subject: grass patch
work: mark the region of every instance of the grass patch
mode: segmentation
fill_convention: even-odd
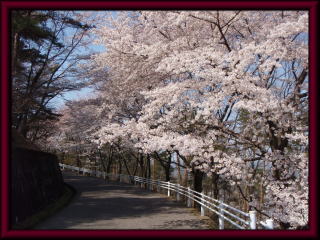
[[[56,201],[48,206],[37,213],[29,217],[22,222],[18,223],[13,226],[13,229],[18,230],[32,229],[38,224],[51,216],[60,210],[68,205],[76,194],[76,190],[72,187],[69,185],[65,183],[65,187],[63,195]]]

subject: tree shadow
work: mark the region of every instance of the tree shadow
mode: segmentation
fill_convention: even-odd
[[[78,176],[71,174],[64,174],[64,180],[78,190],[77,196],[74,199],[67,207],[43,223],[38,225],[37,229],[151,229],[168,229],[204,229],[204,223],[199,219],[184,220],[180,221],[191,216],[194,217],[190,212],[186,211],[186,207],[180,203],[170,200],[164,195],[147,190],[141,189],[137,186],[111,181],[106,182],[102,179],[92,177]],[[145,228],[147,224],[150,228]]]
[[[204,219],[191,219],[189,220],[177,220],[167,221],[163,224],[157,225],[156,228],[163,229],[190,229],[190,225],[192,230],[208,230],[207,223],[208,225],[208,221]]]

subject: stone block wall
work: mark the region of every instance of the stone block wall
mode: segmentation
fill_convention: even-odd
[[[18,147],[12,147],[11,168],[11,197],[10,201],[11,211],[11,225],[15,224],[24,220],[28,217],[38,212],[58,199],[63,194],[64,186],[63,178],[59,167],[57,157],[52,154],[30,149]]]

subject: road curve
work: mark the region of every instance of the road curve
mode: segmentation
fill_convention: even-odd
[[[209,229],[208,224],[210,220],[206,217],[201,217],[189,208],[166,197],[165,195],[145,190],[133,185],[115,182],[106,182],[102,179],[84,176],[79,176],[70,172],[63,172],[64,181],[76,189],[78,193],[69,205],[35,227],[35,229],[195,229]]]

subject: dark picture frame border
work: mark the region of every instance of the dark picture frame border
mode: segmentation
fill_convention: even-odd
[[[316,141],[317,125],[316,104],[319,100],[317,92],[318,82],[317,84],[318,69],[316,68],[318,47],[317,48],[318,33],[317,26],[319,9],[319,5],[317,1],[217,1],[191,1],[187,2],[177,1],[129,1],[84,1],[80,2],[70,1],[10,1],[1,1],[1,120],[1,221],[0,225],[1,237],[5,238],[20,237],[32,238],[73,237],[81,238],[86,237],[179,237],[189,238],[192,237],[198,238],[205,237],[267,237],[314,238],[318,236],[317,226],[318,224],[316,203],[318,199],[316,185],[317,181],[316,170],[318,165],[316,161],[317,151]],[[178,10],[200,10],[211,9],[232,10],[236,9],[251,10],[309,10],[309,16],[309,88],[309,173],[309,181],[310,185],[309,192],[309,230],[303,230],[186,230],[11,230],[9,224],[9,215],[10,203],[9,199],[10,173],[10,128],[10,75],[10,11],[15,9],[44,9],[67,10],[167,10],[175,9]]]

